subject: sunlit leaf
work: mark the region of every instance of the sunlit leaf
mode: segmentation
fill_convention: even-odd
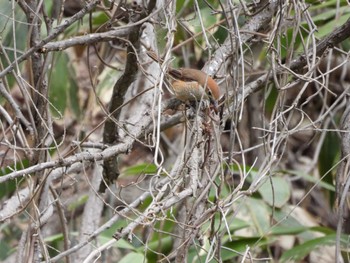
[[[144,164],[138,164],[133,166],[127,167],[127,168],[123,170],[121,174],[125,176],[137,175],[144,174],[153,174],[157,172],[157,166],[154,164],[146,163],[142,163]]]

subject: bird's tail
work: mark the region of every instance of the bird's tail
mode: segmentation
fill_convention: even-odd
[[[182,71],[177,69],[175,69],[169,66],[167,69],[167,71],[171,77],[175,78],[176,79],[182,79],[183,77]],[[156,62],[160,64],[161,64],[165,61],[159,57],[156,53],[156,52],[152,50],[149,50],[146,52],[148,56]]]
[[[159,57],[156,53],[156,52],[152,50],[149,50],[146,52],[148,56],[154,60],[156,62],[161,64],[165,61],[163,59],[159,58]]]

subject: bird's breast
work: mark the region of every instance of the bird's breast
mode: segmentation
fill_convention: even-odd
[[[208,98],[203,87],[197,82],[195,81],[188,81],[174,80],[172,83],[172,87],[174,91],[176,96],[179,100],[186,101],[192,101],[196,100],[207,99]]]

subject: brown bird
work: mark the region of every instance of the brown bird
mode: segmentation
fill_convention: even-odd
[[[171,79],[171,86],[174,91],[176,97],[180,100],[185,102],[188,101],[198,101],[202,99],[209,100],[212,104],[216,105],[216,101],[220,98],[220,91],[218,86],[216,82],[207,74],[200,70],[188,68],[184,68],[176,69],[169,67],[167,72]],[[147,51],[148,56],[152,58],[156,62],[160,63],[164,62],[152,51]]]

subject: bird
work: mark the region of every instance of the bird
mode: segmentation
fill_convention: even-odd
[[[218,101],[220,97],[220,90],[218,85],[214,79],[204,72],[200,70],[196,69],[188,68],[182,68],[176,69],[168,66],[167,72],[170,77],[171,86],[175,94],[176,98],[183,102],[187,102],[200,101],[201,99],[210,101],[210,103],[216,107]],[[147,51],[147,55],[151,58],[157,63],[161,63],[164,61],[158,57],[154,51]]]

